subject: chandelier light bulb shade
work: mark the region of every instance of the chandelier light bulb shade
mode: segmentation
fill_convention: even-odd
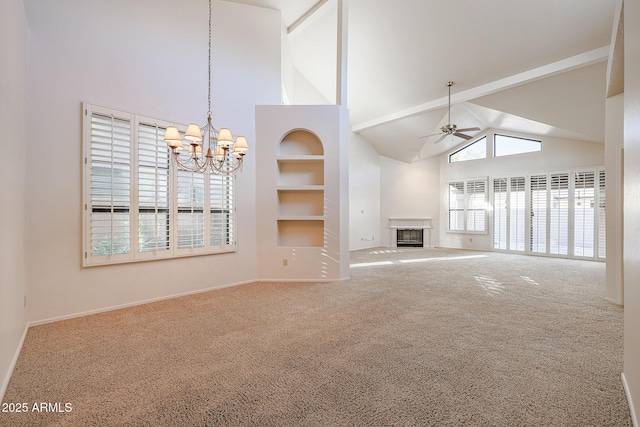
[[[164,140],[168,143],[169,147],[173,149],[178,149],[183,148],[183,144],[181,136],[177,127],[173,126],[170,126],[166,128]]]
[[[212,174],[227,175],[232,175],[242,168],[244,155],[249,151],[248,143],[245,137],[239,135],[234,142],[232,132],[227,128],[222,128],[218,131],[212,126],[211,90],[212,2],[209,0],[209,40],[208,51],[209,55],[208,68],[208,104],[207,123],[202,127],[192,122],[187,128],[183,137],[176,126],[170,126],[166,128],[164,140],[172,151],[174,161],[180,169],[192,172],[205,172],[209,170]],[[184,147],[183,138],[189,142],[188,156],[181,156],[179,151]],[[206,156],[201,154],[206,151]]]
[[[243,136],[238,136],[236,139],[233,149],[233,153],[237,153],[235,154],[241,153],[243,156],[248,150],[248,144],[246,138]]]
[[[191,123],[187,128],[184,138],[191,141],[196,142],[201,142],[203,139],[202,133],[200,127],[196,124]]]
[[[218,133],[217,141],[217,145],[219,146],[228,147],[232,145],[234,141],[231,133],[230,130],[226,128],[222,128]]]

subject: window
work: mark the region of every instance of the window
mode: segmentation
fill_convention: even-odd
[[[464,220],[464,199],[465,201],[464,192],[464,181],[454,182],[448,184],[449,216],[449,231],[465,231]]]
[[[604,260],[606,256],[605,171],[601,169],[593,169],[545,173],[535,173],[528,177],[492,178],[493,223],[493,248],[499,250],[517,251],[535,254]]]
[[[531,199],[530,218],[531,223],[530,230],[530,249],[532,253],[540,253],[545,254],[547,250],[548,195],[548,187],[547,189],[548,178],[546,174],[542,175],[535,175],[530,177],[530,195]]]
[[[524,251],[525,247],[525,177],[512,177],[510,180],[509,205],[509,249],[516,251]]]
[[[476,141],[460,149],[449,155],[449,163],[471,160],[477,159],[486,158],[486,135]]]
[[[493,178],[493,249],[517,251],[524,251],[525,239],[524,233],[525,213],[525,187],[526,181],[525,177],[515,177],[507,178],[502,177],[498,178]]]
[[[587,171],[583,172],[573,172],[574,184],[574,256],[593,257],[595,248],[594,239],[596,209],[595,202],[595,171]]]
[[[169,123],[111,109],[85,104],[84,113],[84,248],[83,265],[87,266],[235,251],[235,230],[234,177],[189,172],[176,168],[171,159],[172,154],[163,138],[165,129]]]
[[[486,232],[486,179],[470,179],[465,181],[451,182],[448,184],[449,218],[449,231],[476,232]]]
[[[569,187],[569,173],[554,173],[549,175],[550,183],[549,229],[549,253],[556,255],[569,255],[569,198],[570,194]]]
[[[504,135],[496,134],[494,136],[494,156],[496,157],[532,152],[541,151],[542,147],[542,142],[539,140],[530,139]]]
[[[139,126],[138,153],[138,252],[168,251],[170,239],[170,204],[170,151],[166,143],[163,143],[164,129],[155,125],[141,124]]]
[[[601,169],[598,171],[599,179],[598,209],[598,259],[606,259],[606,204],[605,191],[606,187],[605,178],[605,171]]]
[[[496,249],[504,250],[508,249],[507,245],[508,239],[507,227],[508,221],[508,178],[493,178],[493,248]]]

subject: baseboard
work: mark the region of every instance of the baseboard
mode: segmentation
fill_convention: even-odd
[[[114,306],[106,307],[98,309],[67,315],[29,322],[28,327],[36,326],[76,318],[127,308],[151,303],[207,292],[221,289],[231,287],[257,282],[257,280],[248,280],[250,281],[237,282],[229,284],[225,284],[203,289],[165,296]]]
[[[638,417],[635,411],[635,408],[629,387],[624,373],[622,373],[621,376],[624,389],[627,399],[630,410],[632,421],[634,427],[640,427],[640,425],[638,421]]]
[[[346,280],[350,279],[350,276],[345,278],[335,279],[260,279],[256,281],[260,282],[271,283],[276,283],[280,282],[285,283],[303,283],[326,282],[334,282]]]
[[[4,395],[7,389],[10,380],[19,357],[30,325],[26,324],[24,330],[24,331],[11,363],[5,377],[0,385],[0,402],[4,402]]]
[[[607,301],[616,305],[622,306],[622,302],[620,300],[608,297],[603,298]]]

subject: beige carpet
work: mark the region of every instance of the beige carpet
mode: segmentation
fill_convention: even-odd
[[[28,403],[28,414],[0,414],[2,426],[237,426],[631,426],[631,421],[620,378],[622,367],[622,309],[603,300],[605,265],[599,263],[502,254],[428,249],[354,251],[351,281],[327,283],[257,283],[31,328],[3,401]],[[34,402],[71,403],[71,413],[41,413],[31,411]]]

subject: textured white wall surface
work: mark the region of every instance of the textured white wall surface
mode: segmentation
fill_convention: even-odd
[[[0,63],[0,127],[8,133],[6,140],[5,161],[0,169],[0,182],[5,183],[0,188],[0,399],[1,401],[26,327],[27,317],[23,299],[27,293],[26,274],[26,247],[25,243],[27,219],[26,202],[26,157],[29,146],[27,139],[27,110],[28,28],[22,0],[5,0],[0,3],[0,55],[3,59]]]
[[[624,233],[625,237],[624,249],[624,376],[632,411],[635,416],[636,425],[638,425],[640,414],[640,24],[640,2],[633,0],[624,2],[625,40],[624,46],[625,50],[624,135]]]
[[[381,168],[381,157],[371,146],[371,145],[356,133],[351,133],[349,163],[350,178],[349,223],[349,231],[350,250],[355,250],[378,246],[382,244],[380,229]]]

